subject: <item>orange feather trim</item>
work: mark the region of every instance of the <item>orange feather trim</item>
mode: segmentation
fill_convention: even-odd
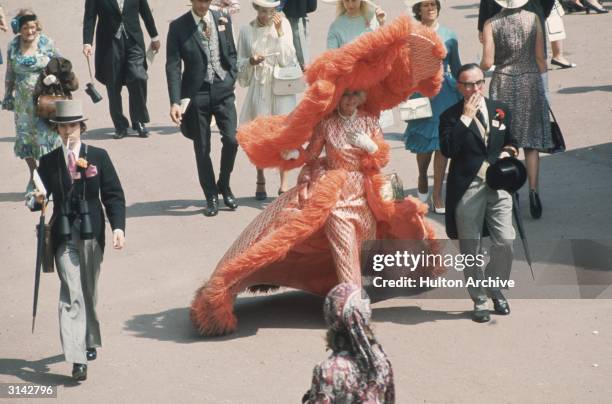
[[[345,90],[349,89],[366,91],[368,96],[363,109],[377,116],[381,110],[391,108],[403,101],[416,91],[429,96],[438,93],[442,80],[442,62],[446,50],[435,32],[419,24],[414,24],[408,16],[402,16],[374,32],[364,34],[345,46],[324,53],[306,70],[306,79],[310,85],[301,101],[290,115],[284,116],[260,117],[240,127],[237,133],[238,141],[253,164],[261,168],[273,167],[294,168],[298,163],[285,163],[280,154],[282,150],[299,149],[310,139],[314,128],[324,117],[333,112]]]
[[[234,331],[236,327],[236,319],[233,313],[233,305],[234,297],[243,290],[252,285],[242,285],[241,281],[247,278],[254,272],[274,262],[284,259],[292,246],[303,241],[323,225],[337,200],[346,178],[346,172],[341,170],[333,170],[326,173],[325,177],[318,181],[312,191],[312,198],[308,199],[302,209],[285,224],[269,236],[256,243],[245,251],[216,269],[208,282],[197,291],[191,306],[191,319],[195,328],[203,335],[223,335]],[[254,284],[259,283],[253,279]]]

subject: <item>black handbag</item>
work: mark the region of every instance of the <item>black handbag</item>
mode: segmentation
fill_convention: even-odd
[[[551,125],[551,134],[553,145],[553,147],[546,150],[546,153],[551,154],[561,153],[566,151],[566,146],[563,135],[556,119],[552,110],[549,105],[549,110],[552,118]]]

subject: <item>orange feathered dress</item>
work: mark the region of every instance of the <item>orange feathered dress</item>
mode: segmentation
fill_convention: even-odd
[[[303,166],[298,178],[298,184],[269,205],[241,234],[222,258],[209,280],[197,291],[191,307],[192,322],[202,335],[221,335],[234,331],[238,323],[232,309],[236,295],[246,290],[265,291],[278,286],[285,286],[323,295],[340,282],[360,283],[360,250],[362,241],[374,238],[424,240],[430,251],[435,249],[434,233],[424,218],[427,207],[411,196],[401,201],[384,200],[381,193],[386,178],[379,172],[389,161],[389,148],[378,125],[379,110],[393,107],[416,91],[432,95],[439,89],[444,48],[432,31],[414,26],[408,17],[401,17],[393,23],[374,33],[366,34],[343,48],[326,52],[307,69],[307,76],[310,86],[303,100],[290,116],[259,118],[241,127],[238,132],[239,142],[253,163],[259,167],[278,167],[289,169]],[[366,90],[368,99],[362,108],[353,117],[342,117],[335,110],[341,96],[348,89]],[[378,144],[378,152],[370,154],[348,143],[347,135],[353,132],[365,132]],[[296,160],[284,161],[280,152],[290,149],[300,149],[300,157]],[[441,268],[421,268],[414,275],[437,275]],[[410,62],[413,57],[419,58],[418,62]],[[326,157],[319,157],[324,148]],[[308,140],[308,148],[301,148]]]

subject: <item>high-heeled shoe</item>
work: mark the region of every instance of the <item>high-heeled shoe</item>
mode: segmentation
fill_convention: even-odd
[[[530,211],[531,216],[535,219],[539,219],[541,217],[542,213],[542,205],[538,194],[536,190],[532,189],[529,193]]]
[[[430,210],[434,212],[434,214],[443,215],[445,215],[446,212],[445,207],[439,207],[441,208],[436,207],[436,206],[434,201],[432,197],[431,201],[431,205]]]
[[[586,14],[590,14],[591,10],[598,14],[604,14],[609,12],[609,11],[599,4],[598,4],[600,8],[597,7],[591,3],[587,0],[585,0],[584,4],[583,4],[586,10]]]

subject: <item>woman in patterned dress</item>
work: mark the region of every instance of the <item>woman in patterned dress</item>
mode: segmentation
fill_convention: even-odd
[[[310,85],[301,101],[289,115],[260,116],[239,128],[237,139],[255,167],[290,169],[301,168],[296,185],[265,208],[240,234],[221,259],[210,277],[197,291],[191,305],[192,324],[203,335],[220,335],[233,332],[238,324],[232,309],[236,296],[243,291],[271,291],[283,285],[323,296],[341,281],[361,285],[361,242],[370,239],[418,240],[419,252],[436,250],[433,228],[424,220],[427,207],[415,199],[386,192],[388,181],[381,171],[390,159],[389,145],[384,141],[377,117],[381,109],[393,107],[416,91],[429,95],[435,93],[440,84],[443,46],[435,34],[411,23],[406,15],[377,31],[363,36],[344,47],[328,51],[313,63],[305,73]],[[420,267],[413,276],[427,276],[437,273],[438,267]]]
[[[538,192],[539,160],[539,152],[548,150],[553,147],[550,125],[549,107],[546,97],[543,77],[547,71],[544,34],[541,21],[536,14],[521,8],[529,0],[494,0],[502,7],[501,11],[485,22],[483,29],[483,55],[480,67],[485,71],[496,65],[490,85],[490,99],[506,103],[512,114],[510,128],[520,147],[524,149],[529,186],[530,214],[535,219],[541,218],[542,206]]]
[[[26,161],[30,171],[30,181],[27,188],[31,188],[32,174],[37,165],[37,160],[43,155],[60,146],[61,141],[57,133],[51,129],[47,122],[37,116],[33,93],[40,74],[52,57],[59,56],[52,40],[45,35],[41,33],[41,26],[35,14],[30,9],[23,9],[17,14],[18,28],[18,33],[8,46],[7,55],[7,66],[5,82],[5,95],[2,104],[3,109],[14,111],[15,116],[16,138],[14,149],[16,156]]]
[[[332,352],[329,358],[321,362],[314,368],[311,388],[304,396],[302,401],[309,404],[322,403],[351,403],[390,404],[395,403],[395,391],[392,366],[386,354],[376,339],[370,327],[371,309],[369,299],[358,285],[342,283],[332,289],[326,297],[324,304],[324,316],[329,329],[327,333],[327,345]]]

